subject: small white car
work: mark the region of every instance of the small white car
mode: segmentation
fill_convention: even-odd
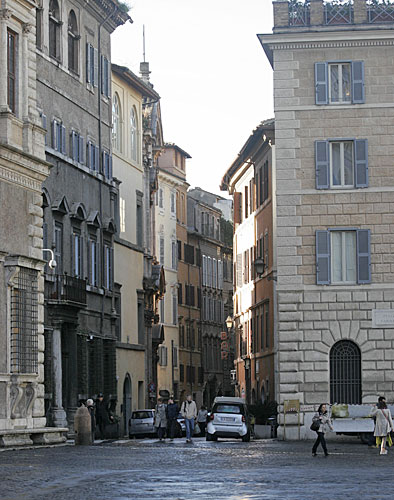
[[[132,438],[137,436],[141,437],[146,436],[152,436],[156,434],[156,430],[154,426],[154,422],[155,410],[151,409],[143,409],[139,410],[133,411],[131,417],[129,421],[129,437]]]
[[[240,438],[245,442],[250,441],[251,432],[250,431],[250,420],[246,404],[242,398],[228,397],[216,397],[211,412],[208,418],[206,438],[207,441],[216,441],[218,437],[229,438]]]

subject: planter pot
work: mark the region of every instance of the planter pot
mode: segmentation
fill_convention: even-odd
[[[271,434],[271,425],[256,425],[254,426],[254,430],[255,438],[258,439],[267,439],[272,437]]]

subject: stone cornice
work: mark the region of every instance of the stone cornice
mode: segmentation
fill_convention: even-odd
[[[374,40],[346,40],[331,41],[297,42],[285,43],[285,42],[269,44],[270,50],[283,50],[306,49],[336,48],[357,47],[389,46],[394,46],[394,39],[378,40]]]
[[[42,184],[49,174],[48,163],[44,161],[26,154],[3,144],[0,147],[0,179],[20,186],[41,193]]]

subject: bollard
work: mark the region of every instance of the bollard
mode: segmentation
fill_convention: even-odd
[[[91,417],[89,411],[85,406],[80,406],[77,410],[75,414],[74,421],[75,441],[75,445],[91,445],[92,443],[91,421]]]

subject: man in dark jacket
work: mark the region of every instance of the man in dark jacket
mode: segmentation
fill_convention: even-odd
[[[167,412],[168,424],[169,434],[170,440],[173,441],[177,424],[177,418],[179,411],[178,405],[176,404],[172,398],[168,399]]]
[[[113,417],[109,415],[107,404],[104,401],[104,397],[102,393],[98,393],[98,398],[96,402],[96,424],[98,425],[101,439],[105,439],[105,428],[107,424],[109,424]]]

